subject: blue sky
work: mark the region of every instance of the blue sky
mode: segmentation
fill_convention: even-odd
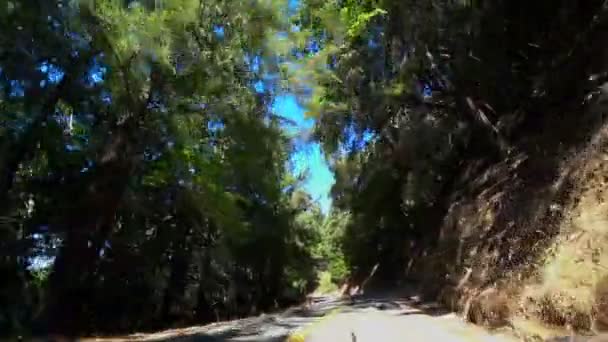
[[[318,143],[309,141],[307,137],[314,124],[314,120],[305,116],[305,109],[298,104],[296,97],[292,94],[286,93],[276,97],[273,103],[272,108],[273,112],[294,122],[294,125],[284,127],[287,131],[296,136],[295,140],[296,150],[291,157],[291,161],[296,174],[304,172],[308,172],[308,176],[304,184],[304,189],[311,195],[314,200],[319,202],[323,212],[327,213],[331,206],[331,200],[329,194],[331,187],[334,182],[334,177],[328,166],[327,162]]]
[[[307,138],[314,125],[314,120],[305,116],[305,109],[299,104],[295,95],[290,93],[283,93],[276,96],[273,102],[272,107],[273,112],[278,115],[293,121],[293,125],[287,125],[283,127],[294,136],[295,150],[290,159],[294,173],[299,174],[305,173],[307,177],[303,184],[304,190],[308,192],[314,200],[318,202],[323,212],[328,213],[331,206],[330,190],[335,180],[333,175],[321,150],[319,143],[311,141]],[[294,13],[300,4],[300,0],[288,0],[288,9],[289,13]],[[256,90],[260,91],[261,85],[255,84]]]

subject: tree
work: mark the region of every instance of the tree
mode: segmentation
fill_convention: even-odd
[[[456,182],[470,160],[487,165],[512,155],[526,146],[523,139],[543,127],[551,127],[552,113],[562,106],[580,105],[595,83],[589,80],[605,71],[605,63],[595,58],[590,46],[605,36],[606,15],[600,0],[580,4],[566,2],[533,4],[501,1],[408,1],[382,0],[321,2],[310,0],[303,2],[295,24],[299,24],[303,43],[300,48],[308,54],[295,81],[312,84],[311,96],[304,98],[316,120],[315,136],[331,159],[336,178],[332,193],[335,205],[351,214],[351,221],[342,239],[349,267],[369,270],[380,261],[379,273],[385,278],[398,277],[405,262],[408,242],[413,240],[431,244],[438,238],[438,229]]]
[[[65,2],[57,0],[34,5],[12,0],[0,14],[9,27],[1,33],[0,64],[2,83],[0,144],[2,171],[0,183],[3,264],[0,268],[4,279],[10,279],[0,296],[3,304],[0,322],[3,332],[23,332],[34,326],[37,331],[66,333],[124,331],[236,316],[267,309],[283,300],[289,289],[296,288],[298,297],[312,278],[307,247],[300,242],[310,233],[297,222],[296,216],[304,209],[292,207],[286,164],[292,145],[269,106],[279,83],[266,82],[263,91],[255,83],[280,69],[276,56],[282,52],[270,49],[269,41],[287,24],[280,12],[287,6],[279,1],[120,1],[110,0]]]

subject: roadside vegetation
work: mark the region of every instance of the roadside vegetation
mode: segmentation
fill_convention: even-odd
[[[494,327],[514,327],[524,334],[539,334],[529,327],[601,332],[608,329],[608,154],[607,104],[608,80],[608,7],[603,0],[570,1],[262,0],[37,0],[0,0],[0,227],[0,333],[9,335],[122,333],[244,317],[298,303],[310,292],[336,292],[340,287],[418,285],[427,298],[438,299],[473,322]],[[305,189],[306,173],[296,172],[291,158],[302,140],[320,145],[335,176],[331,207],[326,213]],[[290,120],[273,111],[274,100],[283,93],[296,96],[315,124],[311,132],[292,132]]]
[[[473,322],[494,327],[515,326],[524,334],[536,334],[525,327],[535,324],[553,329],[566,328],[582,332],[606,330],[606,207],[606,96],[608,76],[605,49],[596,45],[607,37],[608,14],[604,1],[571,2],[471,1],[414,1],[394,0],[334,1],[304,0],[298,22],[316,44],[294,79],[317,84],[307,104],[316,120],[315,133],[330,160],[337,179],[332,191],[334,210],[348,214],[339,243],[352,282],[360,284],[377,264],[376,283],[398,283],[405,279],[417,282],[429,298],[438,298]]]

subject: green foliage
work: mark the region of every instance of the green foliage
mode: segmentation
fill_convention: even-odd
[[[50,268],[40,268],[32,271],[31,270],[31,275],[33,279],[33,285],[37,287],[42,289],[45,285],[49,278],[50,272]]]
[[[100,1],[39,1],[34,4],[13,0],[0,14],[7,27],[0,35],[0,135],[0,227],[1,231],[0,278],[9,280],[0,293],[0,330],[7,333],[27,326],[41,332],[113,332],[164,326],[178,322],[201,322],[250,314],[299,300],[315,280],[314,261],[309,247],[318,241],[316,224],[321,214],[318,208],[309,212],[311,201],[292,201],[300,186],[285,168],[293,145],[270,109],[273,94],[280,90],[282,80],[264,82],[264,92],[256,91],[254,83],[281,70],[277,57],[289,51],[290,40],[277,47],[277,33],[286,29],[285,1],[195,1],[191,0],[131,1],[104,0]],[[52,260],[48,270],[29,267],[37,259]]]
[[[379,16],[386,15],[386,11],[380,8],[373,8],[372,10],[366,11],[363,7],[352,1],[346,5],[340,10],[340,14],[343,21],[347,23],[347,37],[352,39],[360,36],[364,31],[368,29],[370,24],[375,17]]]
[[[589,48],[605,31],[605,15],[601,1],[520,4],[516,2],[429,2],[394,0],[302,1],[298,15],[287,17],[287,1],[165,0],[11,1],[0,6],[0,193],[0,279],[6,280],[0,292],[0,332],[33,328],[43,332],[122,331],[248,315],[297,300],[315,284],[317,269],[323,269],[323,287],[365,273],[380,261],[381,276],[399,275],[407,258],[405,250],[410,240],[434,241],[451,192],[465,171],[464,162],[483,164],[512,152],[513,145],[550,118],[539,114],[563,104],[582,103],[606,79],[602,57]],[[335,172],[334,209],[327,218],[300,188],[299,180],[286,169],[293,143],[272,111],[272,100],[287,84],[310,105],[308,115],[316,119],[313,137],[321,142]],[[38,258],[53,260],[49,273],[32,272],[31,263]],[[305,57],[293,62],[294,51]]]
[[[307,51],[311,41],[321,50],[310,54],[301,62],[301,71],[293,79],[312,83],[311,96],[303,99],[309,106],[308,115],[316,119],[314,135],[331,159],[336,178],[332,193],[335,207],[349,213],[350,217],[339,238],[341,247],[327,250],[341,250],[350,273],[356,277],[362,276],[380,262],[380,277],[400,277],[408,258],[410,241],[432,246],[439,236],[438,229],[460,179],[473,176],[464,174],[468,166],[494,162],[510,154],[540,127],[551,127],[551,115],[560,106],[583,102],[585,92],[601,83],[590,82],[584,78],[598,72],[605,72],[605,64],[595,57],[590,46],[601,39],[607,21],[602,1],[593,1],[581,6],[565,1],[547,3],[491,2],[426,2],[404,0],[303,1],[297,21],[302,26],[306,40],[300,49]],[[586,59],[593,59],[596,64],[585,67]]]
[[[347,261],[345,259],[343,242],[345,238],[346,227],[350,224],[351,216],[347,213],[333,210],[323,223],[321,233],[322,237],[321,252],[328,264],[327,269],[331,275],[332,281],[337,282],[341,282],[345,280],[349,272]]]
[[[336,292],[338,290],[338,286],[334,282],[332,278],[333,278],[331,273],[327,271],[324,271],[319,273],[319,285],[317,289],[315,290],[319,293],[324,294],[328,294]]]

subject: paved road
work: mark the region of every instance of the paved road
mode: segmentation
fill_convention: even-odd
[[[413,341],[485,342],[508,342],[518,340],[507,335],[491,334],[483,329],[463,322],[458,316],[445,311],[433,304],[413,304],[414,300],[385,298],[369,298],[348,306],[338,314],[314,326],[310,333],[306,335],[306,342],[339,341],[373,342],[378,341],[394,342]]]
[[[479,327],[467,324],[455,315],[445,311],[433,304],[420,304],[415,297],[387,295],[380,297],[359,297],[352,301],[345,301],[330,297],[320,297],[308,308],[293,308],[277,314],[265,315],[246,319],[151,334],[136,334],[120,339],[105,339],[101,341],[149,341],[194,342],[247,341],[272,342],[285,341],[291,336],[293,341],[302,341],[302,336],[306,342],[329,342],[430,341],[471,342],[509,342],[517,340],[506,335],[492,334]]]

